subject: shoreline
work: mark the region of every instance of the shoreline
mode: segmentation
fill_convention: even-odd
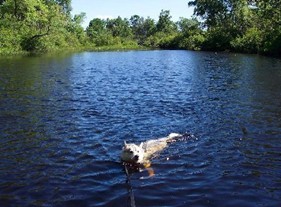
[[[237,54],[252,55],[257,55],[274,58],[281,59],[281,55],[266,54],[252,53],[246,53],[227,50],[226,51],[204,50],[191,50],[180,48],[174,49],[176,48],[158,48],[148,47],[136,45],[113,45],[109,46],[102,46],[98,47],[92,46],[81,46],[81,47],[57,49],[44,52],[30,52],[26,51],[8,52],[0,52],[0,58],[7,57],[13,58],[14,57],[24,57],[33,56],[50,55],[59,53],[63,53],[84,52],[97,52],[118,51],[129,51],[131,50],[136,51],[140,51],[145,50],[143,51],[156,50],[182,50],[189,51],[204,52],[225,53]]]

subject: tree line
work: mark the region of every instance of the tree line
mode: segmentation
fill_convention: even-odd
[[[157,22],[150,18],[143,18],[138,15],[134,15],[129,19],[119,17],[115,19],[108,19],[104,20],[96,18],[92,20],[86,30],[87,37],[91,43],[97,46],[112,45],[137,45],[149,48],[179,49],[180,48],[197,50],[200,49],[200,44],[203,39],[202,33],[204,32],[200,28],[200,23],[195,19],[180,18],[179,22],[173,22],[169,10],[162,10],[160,13],[159,18]]]
[[[78,15],[71,16],[71,0],[0,0],[0,54],[28,52],[42,52],[74,48],[89,48],[93,49],[106,48],[152,48],[197,50],[230,51],[276,55],[280,55],[281,51],[281,4],[279,0],[199,0],[187,1],[188,5],[194,7],[194,17],[190,19],[181,17],[177,22],[172,21],[172,17],[168,10],[162,10],[157,21],[148,17],[146,18],[136,15],[129,18],[118,17],[114,19],[103,19],[95,18],[91,20],[85,31],[81,25],[86,14],[82,13]]]

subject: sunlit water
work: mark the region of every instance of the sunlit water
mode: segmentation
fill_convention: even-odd
[[[0,206],[121,206],[153,206],[180,207],[189,206],[281,206],[281,60],[259,56],[181,51],[131,51],[127,52],[89,52],[67,55],[43,57],[0,58]],[[154,177],[147,179],[140,179],[147,176],[147,171],[133,173],[128,179],[119,158],[124,140],[139,143],[148,139],[166,136],[172,132],[189,133],[195,136],[171,144],[157,157],[153,160]]]

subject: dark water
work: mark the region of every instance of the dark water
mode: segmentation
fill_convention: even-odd
[[[168,207],[193,206],[281,206],[281,60],[258,56],[180,51],[132,51],[121,52],[82,53],[50,57],[0,58],[0,206],[122,206],[164,206]],[[146,171],[132,174],[128,183],[125,171],[119,161],[120,152],[124,140],[138,143],[147,139],[165,136],[171,132],[190,133],[195,136],[172,144],[153,160],[153,168],[156,174],[152,179],[140,179],[148,175]]]

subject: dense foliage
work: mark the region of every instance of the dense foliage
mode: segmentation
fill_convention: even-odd
[[[281,5],[280,0],[194,0],[187,2],[189,6],[194,7],[194,18],[190,19],[184,18],[180,18],[178,22],[173,22],[169,10],[162,10],[157,21],[150,18],[145,18],[135,15],[128,19],[119,17],[112,19],[100,19],[96,18],[91,20],[85,31],[81,25],[85,17],[84,13],[75,16],[71,16],[71,0],[0,0],[0,54],[28,52],[43,52],[61,49],[80,48],[104,49],[109,48],[136,48],[140,47],[196,50],[233,51],[252,53],[259,53],[277,55],[281,53]]]
[[[150,18],[144,18],[134,14],[130,19],[123,19],[119,17],[115,19],[110,19],[104,20],[96,18],[92,20],[86,30],[87,35],[91,43],[97,46],[120,45],[136,45],[151,48],[188,49],[199,50],[204,37],[203,36],[203,32],[200,28],[200,23],[195,19],[191,19],[181,18],[177,23],[173,22],[169,10],[162,10],[160,13],[159,18],[157,22]]]
[[[194,14],[203,19],[203,25],[205,28],[204,33],[205,39],[202,44],[202,49],[207,50],[227,50],[252,53],[258,53],[276,55],[281,55],[281,0],[194,0],[189,2],[189,6],[194,6]]]
[[[85,43],[86,39],[83,29],[80,24],[84,14],[77,15],[72,19],[70,15],[71,7],[71,0],[0,0],[0,53],[4,54],[11,53],[21,53],[22,51],[41,52],[63,48],[77,47]]]

